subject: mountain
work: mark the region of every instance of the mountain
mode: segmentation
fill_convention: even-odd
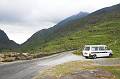
[[[9,40],[8,36],[6,34],[3,30],[0,30],[0,52],[9,51],[14,51],[19,45],[13,41],[11,40]]]
[[[120,52],[120,48],[119,50],[120,44],[120,37],[119,39],[120,31],[120,4],[118,4],[113,6],[104,8],[96,11],[81,18],[79,18],[75,19],[70,17],[64,20],[57,24],[53,27],[48,29],[44,29],[37,32],[30,38],[24,43],[21,46],[21,51],[27,52],[38,53],[36,52],[52,53],[76,49],[82,49],[82,47],[86,44],[105,44],[107,45],[120,56],[120,54],[117,52]]]
[[[55,26],[57,27],[61,27],[56,31],[63,30],[64,30],[64,32],[68,31],[67,32],[75,31],[79,30],[78,31],[83,27],[83,28],[88,26],[89,25],[98,23],[102,23],[106,21],[110,21],[119,19],[120,17],[120,4],[119,4],[109,7],[104,8],[94,12],[85,17],[78,19],[72,21],[65,24],[66,25],[60,25],[59,23]]]
[[[48,41],[53,40],[53,38],[57,38],[62,36],[65,35],[60,33],[62,32],[55,32],[58,30],[60,29],[58,28],[65,27],[63,26],[71,22],[72,21],[82,18],[88,15],[90,13],[85,12],[81,12],[76,15],[71,16],[62,21],[53,27],[48,29],[43,29],[37,32],[30,37],[26,42],[21,45],[21,49],[19,50],[22,50],[24,52],[34,50],[35,47],[36,49],[37,45],[38,47],[43,45],[42,44],[46,43]]]
[[[90,13],[86,12],[81,12],[77,14],[69,17],[62,21],[55,26],[59,27],[63,27],[68,24],[72,22],[73,21],[78,20],[88,15]]]

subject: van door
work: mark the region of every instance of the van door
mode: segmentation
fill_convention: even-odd
[[[108,54],[105,48],[106,47],[99,47],[99,55],[97,56],[102,57],[104,57],[109,56],[109,52]]]

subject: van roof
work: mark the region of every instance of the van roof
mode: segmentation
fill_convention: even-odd
[[[85,47],[96,47],[101,46],[106,47],[106,45],[85,45]]]

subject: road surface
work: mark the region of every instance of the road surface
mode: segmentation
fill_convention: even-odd
[[[71,52],[62,52],[64,53],[57,54],[50,56],[42,58],[31,60],[27,61],[23,61],[15,62],[4,64],[0,64],[0,79],[32,79],[32,77],[34,77],[37,73],[37,72],[46,68],[50,66],[53,66],[64,63],[65,62],[73,61],[78,60],[83,58],[79,57],[78,57],[74,55],[73,56]]]
[[[109,59],[110,61],[105,61],[105,59],[109,60],[107,59],[109,58],[104,58],[92,59],[85,59],[84,57],[75,55],[71,53],[73,51],[68,51],[70,52],[65,52],[53,55],[50,56],[37,59],[35,59],[27,61],[21,61],[13,62],[5,64],[0,64],[0,79],[32,79],[38,72],[38,71],[42,70],[41,71],[46,68],[60,64],[67,62],[79,60],[84,61],[92,61],[99,65],[112,65],[116,63],[115,60],[111,59],[115,62],[113,62],[111,64],[111,60]],[[117,61],[117,65],[118,64],[120,64],[120,60],[120,59],[116,59],[119,61],[119,63]]]

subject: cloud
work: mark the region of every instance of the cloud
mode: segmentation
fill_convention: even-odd
[[[57,23],[69,16],[79,13],[81,11],[92,12],[99,9],[110,6],[116,4],[120,3],[120,0],[83,0],[85,1],[81,0],[0,0],[0,28],[1,28],[6,31],[10,39],[14,40],[19,43],[22,43],[27,39],[34,33],[39,30],[44,28],[48,28],[53,26]],[[17,37],[14,37],[15,36]]]

